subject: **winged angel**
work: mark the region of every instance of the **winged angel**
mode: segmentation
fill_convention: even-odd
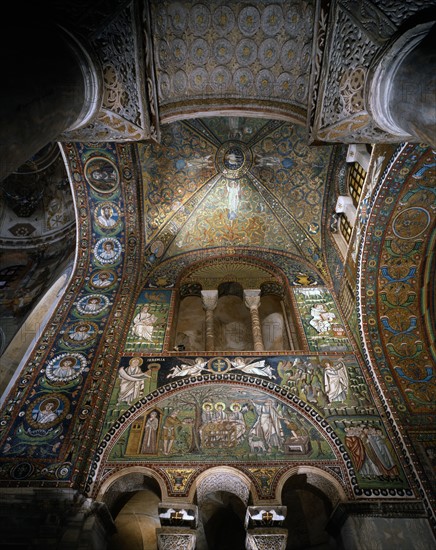
[[[204,371],[208,372],[206,367],[207,363],[202,357],[198,357],[193,360],[188,358],[184,358],[185,363],[180,364],[173,367],[167,377],[172,378],[186,376],[198,376]]]
[[[240,370],[246,373],[261,376],[266,376],[271,379],[275,376],[270,365],[265,364],[265,360],[256,361],[253,359],[246,361],[241,357],[237,357],[232,361],[230,361],[233,369]]]

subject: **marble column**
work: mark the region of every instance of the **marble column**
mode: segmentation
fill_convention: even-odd
[[[214,341],[214,310],[216,307],[218,300],[218,290],[202,290],[201,293],[203,307],[205,311],[206,319],[206,351],[214,351],[215,346]]]
[[[246,307],[250,310],[251,318],[252,329],[254,348],[255,351],[264,351],[264,346],[260,321],[259,312],[258,310],[260,305],[260,295],[261,291],[257,289],[255,290],[244,290],[244,299]]]
[[[0,58],[3,75],[0,97],[0,181],[16,170],[49,143],[56,140],[62,132],[79,128],[88,124],[98,111],[100,92],[100,72],[87,48],[69,33],[55,24],[26,18],[26,7],[23,6],[21,17],[14,19],[5,18],[0,34]]]
[[[436,50],[434,46],[436,38],[436,23],[432,22],[420,24],[408,30],[387,47],[371,69],[371,77],[368,81],[367,92],[369,105],[372,116],[379,127],[392,134],[397,135],[400,141],[420,141],[436,148]]]

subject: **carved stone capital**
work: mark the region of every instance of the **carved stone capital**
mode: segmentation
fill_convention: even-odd
[[[158,550],[195,550],[196,540],[196,536],[195,531],[188,529],[170,527],[166,527],[155,530],[157,531]]]
[[[218,300],[218,291],[216,290],[202,290],[201,292],[202,304],[204,309],[207,310],[214,310],[217,304]]]
[[[288,533],[286,529],[275,528],[271,529],[265,528],[260,528],[258,529],[248,530],[246,538],[246,550],[285,550],[286,548]]]
[[[257,290],[244,290],[244,298],[245,304],[248,309],[252,310],[253,308],[258,309],[260,305],[260,295],[261,291],[256,289]]]

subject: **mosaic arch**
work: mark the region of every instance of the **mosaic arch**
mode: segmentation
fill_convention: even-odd
[[[435,387],[434,316],[430,300],[434,296],[432,287],[435,275],[434,271],[435,193],[435,152],[429,147],[419,144],[400,144],[381,177],[372,199],[370,217],[365,231],[360,264],[361,325],[366,357],[375,381],[385,396],[383,405],[393,425],[402,425],[403,445],[411,446],[423,465],[425,474],[422,478],[425,487],[429,486],[428,493],[434,495],[436,434],[434,427],[435,403]]]
[[[2,411],[0,430],[2,453],[0,460],[0,482],[10,484],[42,485],[61,487],[81,486],[78,472],[87,470],[86,461],[95,443],[88,436],[98,433],[98,419],[94,412],[103,409],[105,396],[114,382],[111,365],[117,352],[117,334],[126,314],[124,304],[129,298],[137,274],[133,266],[139,263],[138,224],[135,209],[137,195],[136,182],[133,178],[135,160],[132,146],[112,144],[64,144],[63,149],[72,186],[79,221],[78,230],[76,265],[62,301],[55,311],[20,375]],[[105,225],[97,218],[108,203],[117,205],[110,214],[118,213],[116,222]]]
[[[261,479],[262,464],[267,460],[279,471],[295,462],[307,462],[336,473],[345,487],[350,487],[350,477],[355,478],[351,465],[348,473],[344,458],[347,451],[332,429],[315,411],[292,396],[284,389],[271,384],[263,390],[261,384],[240,376],[224,388],[222,384],[223,378],[210,377],[206,375],[194,383],[188,381],[189,388],[177,390],[180,384],[171,384],[141,400],[133,406],[110,428],[97,451],[98,461],[92,469],[108,471],[143,464],[160,472],[184,470],[189,462],[190,468],[178,477],[173,474],[165,476],[170,482],[167,493],[171,496],[187,494],[194,479],[200,472],[217,464],[227,464],[237,468],[241,465],[250,478],[256,480],[256,487],[264,486],[264,494],[266,481]],[[256,479],[255,472],[261,476]]]
[[[150,249],[147,250],[145,263],[148,268],[146,283],[147,288],[173,288],[179,284],[180,277],[194,269],[201,269],[201,266],[221,265],[232,264],[245,264],[259,267],[269,272],[280,273],[290,286],[323,286],[327,284],[316,268],[301,258],[293,256],[284,252],[275,251],[265,248],[253,250],[247,247],[230,248],[218,248],[210,250],[195,251],[164,260],[157,265],[153,267],[154,259],[147,255]],[[227,269],[225,266],[220,269]]]

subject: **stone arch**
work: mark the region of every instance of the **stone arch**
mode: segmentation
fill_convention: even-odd
[[[159,489],[163,500],[167,497],[167,493],[166,486],[163,479],[152,469],[142,466],[133,466],[117,471],[104,480],[104,482],[99,486],[96,497],[97,501],[103,502],[110,508],[108,498],[109,491],[133,491],[142,489],[147,478],[153,481],[149,485]]]
[[[226,466],[217,466],[209,469],[199,475],[196,480],[191,490],[191,498],[196,494],[199,505],[207,492],[214,491],[227,491],[239,497],[246,506],[250,500],[250,496],[254,488],[249,478],[238,469]]]
[[[135,467],[125,469],[114,474],[107,479],[100,488],[97,499],[106,505],[114,521],[116,531],[108,541],[108,550],[142,550],[142,548],[152,548],[157,547],[157,530],[160,526],[158,505],[162,500],[164,485],[162,481],[152,470],[142,467]]]
[[[324,547],[337,548],[336,542],[328,530],[328,523],[333,511],[340,502],[346,499],[345,491],[337,480],[331,475],[317,467],[305,466],[299,466],[289,471],[281,480],[277,489],[280,493],[281,504],[287,508],[287,514],[282,526],[288,530],[288,541],[292,541],[292,548]]]
[[[308,484],[322,491],[333,507],[349,498],[347,495],[346,490],[336,478],[331,474],[317,467],[306,465],[302,465],[290,469],[281,477],[277,485],[276,492],[276,496],[277,502],[280,502],[283,489],[287,481],[294,476],[305,475]]]
[[[354,473],[345,448],[334,430],[322,416],[308,404],[275,383],[255,376],[230,370],[229,372],[220,372],[219,375],[212,371],[169,383],[163,386],[137,401],[115,422],[105,436],[96,452],[96,458],[91,468],[86,493],[95,495],[100,489],[94,480],[99,478],[97,472],[103,469],[122,434],[135,422],[156,407],[175,409],[182,409],[186,404],[180,397],[189,397],[189,402],[192,407],[192,420],[198,428],[189,444],[185,445],[184,452],[185,461],[189,461],[189,453],[201,452],[202,445],[200,428],[202,421],[202,404],[211,399],[217,402],[222,400],[222,391],[219,386],[226,386],[226,398],[229,403],[233,400],[238,401],[237,391],[241,383],[252,390],[249,399],[259,401],[266,400],[274,405],[274,401],[280,402],[289,408],[291,416],[296,415],[306,428],[304,429],[317,434],[315,441],[322,437],[326,444],[327,457],[338,467],[345,462],[348,477],[344,477],[344,485]],[[258,449],[250,445],[249,454],[253,457],[257,455]],[[191,479],[186,487],[186,492],[191,491]],[[205,449],[210,449],[208,440],[205,440]],[[179,392],[173,392],[177,387],[181,388]],[[139,450],[131,456],[140,455]],[[307,439],[302,444],[306,449]],[[258,438],[264,435],[253,434]],[[288,430],[288,437],[293,435]],[[263,448],[262,453],[268,450]],[[208,366],[208,361],[203,370]]]
[[[234,548],[241,547],[244,543],[246,534],[244,524],[247,506],[251,499],[251,482],[241,471],[225,466],[219,466],[205,471],[197,478],[194,489],[199,512],[199,524],[197,532],[197,550],[210,549],[218,549],[227,546],[231,540]]]

